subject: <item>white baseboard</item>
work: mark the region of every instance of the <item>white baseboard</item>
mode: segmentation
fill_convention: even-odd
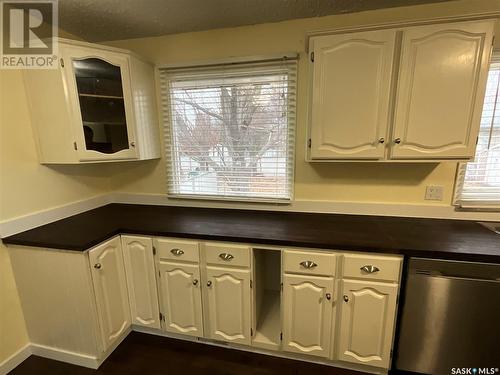
[[[38,344],[29,343],[15,353],[0,364],[0,375],[6,375],[25,360],[32,354],[37,356],[93,369],[97,369],[120,344],[128,335],[133,330],[129,327],[122,335],[102,356],[98,357],[47,346]]]
[[[407,204],[364,202],[337,202],[331,201],[297,200],[293,201],[289,204],[270,204],[199,200],[169,199],[166,195],[158,194],[110,193],[79,201],[7,220],[0,222],[0,237],[6,237],[86,211],[112,203],[118,203],[192,207],[260,210],[344,214],[428,218],[485,221],[500,221],[500,212],[484,211],[458,211],[454,206],[439,204]]]
[[[0,363],[0,375],[6,375],[30,356],[32,353],[30,344],[26,344],[26,345],[13,354],[4,361]]]
[[[310,200],[294,200],[289,204],[249,203],[222,201],[175,199],[169,199],[166,195],[156,194],[113,193],[113,203],[140,204],[210,208],[218,208],[297,212],[366,215],[406,217],[425,218],[489,221],[500,221],[500,212],[484,211],[461,211],[450,205],[438,204],[410,204],[367,202],[345,202]]]
[[[43,225],[80,213],[112,203],[113,196],[110,194],[106,194],[78,201],[44,210],[39,211],[0,222],[0,237],[5,237],[31,229]]]
[[[51,347],[37,344],[31,344],[31,354],[50,359],[64,362],[80,366],[96,369],[98,368],[102,361],[101,361],[96,357],[84,354],[73,352]]]

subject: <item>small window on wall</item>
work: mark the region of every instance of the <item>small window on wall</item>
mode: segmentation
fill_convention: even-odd
[[[296,72],[296,58],[284,58],[250,63],[238,63],[188,68],[160,69],[161,96],[164,114],[167,171],[168,195],[173,197],[282,202],[291,201],[293,190]]]
[[[461,164],[458,171],[455,195],[455,204],[461,207],[468,208],[489,209],[500,210],[500,51],[493,54],[488,77],[487,85],[482,114],[476,154],[473,162]]]

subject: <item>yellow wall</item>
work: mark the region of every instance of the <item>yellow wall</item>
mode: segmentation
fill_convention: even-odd
[[[311,163],[305,163],[307,84],[307,56],[305,52],[305,37],[307,32],[347,26],[353,26],[395,21],[423,19],[433,17],[466,14],[496,9],[500,12],[500,2],[488,0],[456,1],[444,3],[373,11],[242,27],[112,42],[108,44],[133,50],[156,64],[188,64],[195,61],[290,52],[300,52],[298,93],[295,186],[295,200],[306,200],[399,203],[447,205],[451,203],[456,167],[456,163],[425,164]],[[113,173],[112,188],[117,191],[153,194],[165,194],[165,165],[163,161],[151,161],[140,163],[119,164],[112,167]],[[424,201],[425,185],[444,185],[444,200],[440,202]]]
[[[25,346],[28,342],[28,338],[24,321],[23,313],[21,308],[16,286],[13,275],[10,260],[6,249],[0,241],[0,363]]]
[[[38,163],[35,140],[33,136],[22,72],[18,70],[1,70],[0,75],[0,175],[0,221],[99,195],[109,191],[109,178],[105,165],[55,166],[45,166]]]

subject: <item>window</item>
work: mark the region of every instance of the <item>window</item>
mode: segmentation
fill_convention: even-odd
[[[263,201],[289,201],[292,197],[293,185],[296,71],[296,58],[284,58],[283,59],[249,63],[238,63],[189,68],[160,69],[161,92],[165,126],[168,191],[169,196],[182,197]]]
[[[489,72],[481,120],[478,142],[474,161],[460,165],[457,177],[457,184],[455,201],[457,205],[467,208],[491,208],[496,209],[500,208],[500,53],[494,53]]]

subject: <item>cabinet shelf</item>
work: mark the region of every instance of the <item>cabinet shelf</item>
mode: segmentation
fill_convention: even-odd
[[[106,95],[92,94],[79,93],[78,95],[81,97],[88,97],[104,99],[117,99],[122,100],[124,99],[123,96]]]
[[[265,290],[263,294],[260,313],[257,322],[256,332],[253,341],[254,345],[261,346],[267,348],[272,348],[276,349],[279,347],[280,339],[280,331],[281,327],[280,316],[280,292],[273,290]]]

